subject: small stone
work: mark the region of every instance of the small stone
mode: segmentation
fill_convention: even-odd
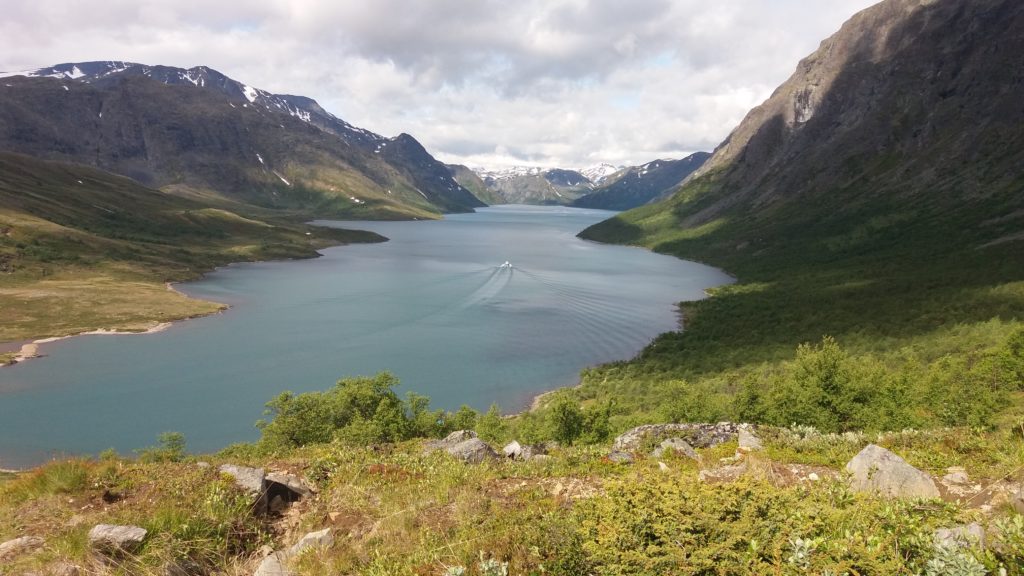
[[[808,474],[807,478],[809,481],[816,482],[820,480],[819,475],[814,472],[812,472]]]
[[[211,467],[211,463],[203,461],[200,461],[196,463],[196,467],[202,469],[207,469]]]
[[[950,528],[942,528],[935,531],[933,536],[935,548],[968,548],[974,546],[984,546],[985,540],[985,532],[982,526],[978,522],[965,525],[957,526]]]
[[[88,534],[89,543],[94,549],[102,553],[110,554],[133,553],[140,548],[147,534],[147,530],[137,526],[126,526],[101,524],[93,527]]]
[[[659,470],[664,473],[670,472],[670,468],[663,462],[659,461],[658,463],[659,465]]]
[[[30,552],[41,547],[45,542],[42,538],[31,536],[25,536],[1,543],[0,544],[0,559],[11,558],[26,553]]]
[[[316,547],[325,548],[330,547],[334,541],[331,528],[327,528],[320,531],[308,533],[289,549],[289,555],[296,555],[308,549]]]
[[[220,472],[231,476],[239,487],[253,494],[261,494],[264,489],[264,483],[266,476],[264,469],[245,467],[228,464],[224,464],[219,467]]]
[[[930,499],[939,498],[940,494],[931,477],[910,465],[896,454],[874,444],[869,444],[846,465],[846,469],[851,475],[851,486],[855,491],[875,493],[894,498],[919,498]]]
[[[634,458],[632,454],[628,452],[620,451],[612,451],[608,456],[609,460],[615,463],[624,464],[628,464],[633,462]]]

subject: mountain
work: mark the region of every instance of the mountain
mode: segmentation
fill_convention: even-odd
[[[750,255],[801,253],[827,262],[877,251],[937,255],[965,250],[974,259],[1009,246],[1019,251],[1024,237],[1024,107],[1024,71],[1016,57],[1024,51],[1024,4],[1007,0],[888,0],[856,15],[798,66],[796,72],[761,105],[752,110],[709,159],[668,201],[629,212],[583,232],[584,237],[639,243],[678,253],[725,263]]]
[[[468,190],[481,201],[488,204],[505,204],[505,199],[496,192],[490,189],[479,175],[471,169],[463,165],[446,165],[455,180],[464,188]]]
[[[627,168],[603,179],[601,184],[588,194],[577,199],[570,204],[575,207],[596,208],[610,210],[626,210],[640,206],[671,192],[706,161],[711,155],[705,152],[699,152],[679,160],[657,160],[640,166]]]
[[[315,257],[320,248],[341,243],[383,241],[384,237],[371,233],[322,228],[267,218],[275,214],[243,205],[201,202],[149,189],[131,179],[81,165],[49,161],[0,151],[0,318],[0,342],[73,334],[100,328],[143,330],[156,323],[218,311],[222,306],[190,299],[166,288],[165,282],[191,279],[216,267],[236,261]]]
[[[604,184],[606,179],[623,170],[622,166],[617,167],[606,163],[601,163],[580,170],[580,173],[589,179],[593,184],[598,185]]]
[[[38,70],[5,74],[0,89],[0,149],[91,165],[133,178],[146,185],[183,193],[206,195],[213,193],[262,206],[326,215],[377,218],[435,217],[442,212],[468,211],[483,204],[453,180],[445,167],[408,134],[386,138],[351,125],[325,111],[312,98],[272,94],[234,80],[206,66],[186,69],[121,62],[66,63]]]
[[[494,171],[480,169],[475,172],[492,194],[502,199],[502,203],[516,204],[565,205],[590,191],[594,185],[587,177],[578,171],[554,168],[550,169],[520,166]]]

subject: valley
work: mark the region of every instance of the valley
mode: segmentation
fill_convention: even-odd
[[[354,127],[309,98],[257,89],[205,66],[186,68],[104,61],[61,64],[0,77],[0,343],[0,362],[24,341],[108,328],[152,334],[88,336],[43,343],[44,359],[0,368],[0,575],[307,576],[350,574],[426,576],[760,574],[1021,576],[1024,572],[1024,69],[1024,4],[1010,0],[838,0],[824,4],[746,3],[743,9],[646,5],[646,10],[562,4],[489,6],[442,14],[404,2],[375,22],[375,8],[322,7],[316,18],[346,38],[342,46],[296,15],[273,11],[274,28],[297,44],[306,35],[344,55],[342,71],[294,57],[280,77],[317,86],[397,137]],[[806,55],[776,78],[760,71],[783,54]],[[252,22],[231,27],[229,37],[265,31],[256,5]],[[398,123],[421,129],[436,158]],[[270,56],[248,70],[278,69]]]

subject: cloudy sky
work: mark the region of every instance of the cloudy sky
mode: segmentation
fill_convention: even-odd
[[[121,60],[186,67],[206,64],[240,81],[275,92],[307,95],[350,123],[387,135],[410,132],[441,160],[497,168],[517,164],[578,168],[602,162],[627,165],[714,148],[750,109],[790,75],[797,63],[852,15],[876,0],[393,0],[218,0],[103,0],[5,0],[0,28],[0,70],[20,70],[73,61]]]

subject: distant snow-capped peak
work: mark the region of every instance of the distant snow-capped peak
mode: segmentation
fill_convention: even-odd
[[[523,176],[532,176],[541,174],[548,170],[547,168],[532,166],[514,166],[506,168],[490,169],[481,167],[471,168],[480,178],[485,179],[490,178],[496,180],[500,180]]]
[[[586,176],[589,180],[595,184],[600,184],[603,180],[621,170],[623,167],[617,167],[607,163],[600,163],[580,170],[579,172]]]

